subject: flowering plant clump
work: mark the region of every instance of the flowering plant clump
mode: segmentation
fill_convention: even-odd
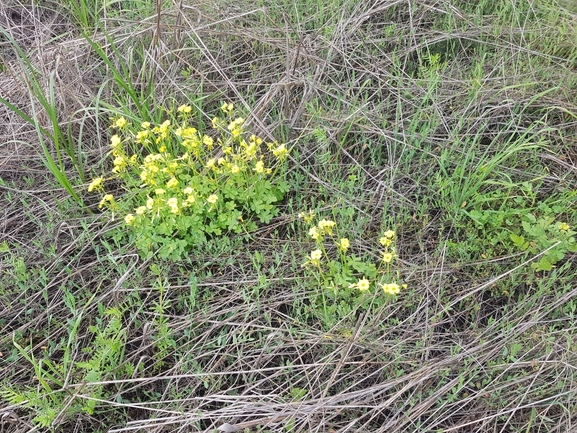
[[[380,239],[381,247],[378,252],[378,259],[360,257],[351,252],[351,242],[348,238],[340,236],[336,221],[325,219],[317,220],[315,213],[310,211],[298,215],[307,225],[307,236],[315,242],[315,248],[309,253],[303,266],[319,285],[319,292],[314,293],[311,302],[313,309],[320,315],[327,325],[332,325],[334,321],[347,315],[359,306],[366,306],[370,303],[379,305],[386,301],[387,297],[396,295],[407,285],[400,282],[399,272],[393,269],[396,258],[396,233],[391,230],[386,230]]]
[[[156,126],[147,121],[136,124],[122,117],[113,120],[112,128],[115,132],[110,139],[110,154],[113,163],[112,176],[95,178],[88,187],[89,192],[98,192],[103,195],[99,207],[105,207],[120,215],[128,228],[131,238],[144,256],[150,256],[158,249],[160,257],[179,259],[192,247],[204,243],[208,237],[220,235],[225,232],[240,233],[256,229],[255,218],[264,223],[269,222],[278,212],[276,205],[288,190],[288,184],[281,179],[288,151],[284,144],[266,143],[260,138],[246,132],[243,117],[234,117],[234,105],[225,103],[221,108],[223,116],[212,119],[212,134],[199,131],[192,123],[192,107],[184,104],[171,113],[171,117]],[[106,192],[106,183],[113,179],[119,180],[127,191],[132,192],[117,199]]]

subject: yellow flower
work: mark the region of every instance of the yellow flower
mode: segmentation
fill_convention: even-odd
[[[155,194],[158,195],[163,195],[167,192],[164,189],[160,188],[156,189],[155,190]]]
[[[148,209],[152,209],[152,208],[154,204],[154,199],[149,197],[147,200],[146,205],[146,206]]]
[[[115,121],[114,126],[121,129],[122,128],[123,128],[127,125],[127,121],[124,117],[120,117]]]
[[[254,143],[258,146],[260,146],[262,143],[262,139],[253,134],[249,137],[249,141]],[[244,121],[243,119],[242,121]]]
[[[319,233],[317,227],[311,227],[308,232],[309,236],[314,240],[320,239],[319,238]]]
[[[204,135],[203,138],[203,143],[209,150],[213,148],[214,142],[213,138],[207,135]]]
[[[194,196],[195,195],[188,195],[188,197],[184,200],[183,205],[183,206],[187,207],[194,203],[196,200]]]
[[[141,130],[143,131],[139,131],[136,135],[136,141],[141,144],[143,144],[145,140],[148,136],[150,134],[150,130]]]
[[[122,172],[126,166],[127,165],[127,161],[124,157],[120,155],[115,158],[113,162],[114,167],[112,171],[116,173]]]
[[[170,120],[165,120],[158,128],[159,133],[164,134],[165,134],[168,132],[170,124],[171,124]]]
[[[362,278],[356,283],[351,284],[350,283],[349,288],[355,288],[362,292],[369,290],[370,286],[370,282],[367,278]]]
[[[111,138],[111,142],[110,146],[115,149],[121,144],[121,140],[119,136],[115,134]]]
[[[184,194],[189,195],[193,194],[194,191],[193,190],[191,187],[186,187],[183,191]]]
[[[367,291],[370,287],[370,281],[365,278],[358,280],[357,286],[360,291]]]
[[[350,241],[346,238],[341,238],[339,242],[338,246],[341,251],[346,252],[350,246]]]
[[[273,155],[280,159],[281,159],[287,155],[288,153],[288,149],[287,151],[286,147],[284,143],[272,150]]]
[[[315,249],[317,250],[312,251],[310,255],[311,260],[320,260],[322,257],[322,251],[319,249]]]
[[[240,168],[236,164],[231,167],[231,172],[232,174],[236,174],[240,172]]]
[[[166,183],[166,187],[170,189],[176,187],[178,184],[178,180],[174,177],[173,177]]]
[[[563,222],[559,224],[558,229],[561,231],[568,231],[570,230],[570,226],[565,222]]]
[[[315,249],[317,250],[313,250],[310,254],[310,258],[309,262],[313,265],[315,266],[319,266],[320,265],[320,261],[322,257],[322,251],[319,249]]]
[[[177,109],[178,112],[187,114],[191,112],[192,111],[192,107],[188,105],[184,104],[180,106]]]
[[[264,173],[265,170],[264,163],[262,160],[256,163],[254,170],[255,171],[260,174]]]
[[[384,246],[390,246],[392,243],[395,237],[395,232],[391,230],[387,230],[384,234],[383,237],[380,238],[380,243]]]
[[[146,211],[146,206],[141,206],[137,208],[136,208],[135,212],[137,215],[141,215],[145,213]]]
[[[252,159],[255,155],[257,150],[257,144],[253,142],[245,148],[245,154],[247,155],[248,159]]]
[[[336,224],[334,221],[330,220],[322,219],[323,220],[319,221],[318,226],[320,234],[328,234],[332,236],[333,234],[333,228],[334,228]]]
[[[234,105],[231,103],[226,103],[226,102],[222,104],[221,109],[224,113],[229,114],[231,114],[234,108]]]
[[[127,225],[131,225],[134,221],[136,219],[134,215],[132,214],[127,214],[124,219],[124,220]]]
[[[171,208],[171,212],[174,213],[178,213],[178,199],[174,197],[167,199],[167,205]]]
[[[401,288],[398,284],[394,283],[390,283],[388,284],[382,284],[381,286],[383,291],[388,294],[393,295],[395,295],[399,293]],[[404,288],[407,285],[403,285]]]
[[[100,202],[98,207],[101,208],[106,205],[106,203],[110,202],[111,204],[114,199],[112,194],[105,194]]]
[[[150,122],[144,121],[146,122],[142,122],[140,126],[142,127],[140,128],[146,129],[150,128],[151,124]]]
[[[391,263],[395,256],[394,252],[383,252],[382,255],[382,261],[385,263]]]
[[[393,239],[389,238],[383,236],[383,237],[380,238],[380,242],[383,246],[387,247],[393,244]]]
[[[212,158],[207,161],[206,166],[208,168],[213,168],[215,166],[216,162],[217,161],[213,158]]]
[[[99,178],[95,178],[89,185],[88,188],[88,192],[91,192],[96,189],[101,187],[103,183],[104,179],[101,177],[97,177]]]
[[[207,198],[207,202],[211,204],[215,204],[217,202],[218,198],[218,196],[214,194],[212,194]]]
[[[302,219],[306,222],[309,223],[313,220],[315,215],[314,211],[311,211],[307,212],[300,212],[298,216],[298,217]]]

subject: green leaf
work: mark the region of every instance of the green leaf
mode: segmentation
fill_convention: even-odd
[[[511,237],[510,238],[514,244],[514,245],[523,250],[525,250],[528,248],[529,244],[530,243],[526,242],[524,237],[511,233],[509,237]]]
[[[558,248],[551,250],[546,254],[546,256],[552,264],[554,264],[563,259],[565,256],[564,252],[561,249]]]
[[[3,388],[1,389],[0,390],[0,397],[5,400],[11,404],[16,405],[20,404],[26,401],[27,397],[26,396],[22,394],[17,392],[10,388]]]
[[[305,389],[295,387],[290,389],[290,392],[293,400],[300,400],[306,395],[308,391]]]
[[[553,266],[552,264],[547,257],[543,257],[539,262],[535,263],[534,263],[530,266],[538,272],[541,271],[548,271],[552,270]]]

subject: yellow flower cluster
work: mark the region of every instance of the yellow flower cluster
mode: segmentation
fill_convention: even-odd
[[[234,105],[231,103],[226,103],[226,102],[222,104],[221,109],[224,113],[230,115],[232,114],[234,109]]]
[[[333,234],[333,228],[335,227],[336,223],[335,221],[323,219],[319,221],[318,225],[318,229],[321,236],[323,235],[327,235],[332,236]]]
[[[230,132],[233,138],[241,137],[240,136],[243,131],[243,126],[245,119],[241,117],[235,119],[228,124],[227,128]]]
[[[110,204],[114,203],[114,198],[112,194],[105,194],[101,200],[98,207],[101,208],[108,204]]]
[[[122,140],[118,134],[114,134],[110,140],[110,147],[111,149],[110,154],[114,157],[112,173],[120,173],[125,171],[128,166],[135,166],[137,163],[137,158],[136,154],[132,154],[129,158],[123,145]],[[113,126],[119,129],[122,129],[126,127],[128,123],[124,116],[115,121]]]
[[[316,226],[313,226],[309,229],[308,234],[313,240],[318,241],[322,241],[324,235],[333,236],[333,230],[336,225],[335,221],[325,219],[321,219]],[[314,212],[307,213],[309,214],[301,213],[300,212],[299,217],[303,218],[306,222],[310,222],[314,217]],[[349,247],[347,246],[345,250]]]
[[[192,107],[188,105],[184,104],[180,106],[177,109],[178,112],[183,114],[187,114],[191,113],[192,109]]]
[[[380,239],[381,246],[382,245],[386,247],[391,246],[394,241],[396,235],[394,231],[388,229]]]
[[[396,233],[392,230],[387,230],[380,239],[380,243],[385,249],[381,254],[383,263],[389,266],[397,256],[396,251],[394,246],[394,242],[396,238]],[[401,288],[404,289],[408,286],[405,284],[400,285],[394,282],[390,283],[379,284],[384,293],[391,295],[396,295],[400,292]]]
[[[178,199],[174,197],[172,197],[168,199],[166,203],[167,205],[170,209],[171,213],[173,213],[175,214],[179,212]]]
[[[382,261],[387,264],[390,264],[396,257],[396,252],[393,244],[396,236],[395,232],[391,230],[387,230],[384,234],[380,239],[380,243],[386,248],[382,253]]]
[[[381,284],[381,287],[384,292],[391,295],[396,295],[400,292],[401,288],[406,289],[408,285],[404,284],[403,283],[400,287],[398,284],[394,283],[390,283],[386,284]]]
[[[109,143],[113,178],[122,181],[127,189],[137,193],[117,202],[112,194],[107,194],[104,187],[105,177],[97,177],[87,186],[88,192],[100,192],[99,208],[105,207],[123,213],[125,224],[151,232],[158,230],[158,234],[169,239],[178,232],[178,237],[193,234],[189,239],[201,239],[206,234],[217,234],[225,230],[240,230],[255,227],[255,222],[243,220],[244,212],[254,213],[262,221],[270,219],[276,210],[272,204],[289,189],[286,183],[268,180],[273,173],[273,166],[287,157],[288,151],[285,144],[266,143],[260,138],[245,132],[245,118],[234,116],[234,104],[225,103],[220,107],[225,116],[213,119],[214,131],[200,131],[192,125],[193,108],[186,104],[178,106],[169,117],[156,124],[146,121],[134,123],[122,116],[111,118],[112,133]],[[248,187],[255,189],[255,193],[243,194]],[[259,189],[265,192],[258,196]]]
[[[307,212],[300,212],[298,215],[299,218],[303,219],[305,223],[311,223],[313,220],[315,216],[315,212],[313,211],[309,211]]]
[[[368,291],[373,283],[382,288],[383,292],[392,295],[398,294],[402,288],[407,288],[406,284],[399,284],[395,282],[382,284],[379,280],[383,277],[378,275],[391,275],[390,266],[397,257],[395,246],[396,234],[393,230],[387,230],[379,240],[384,249],[381,253],[381,261],[385,266],[384,271],[374,267],[375,264],[359,262],[359,259],[353,256],[348,256],[347,252],[352,244],[348,238],[335,236],[337,229],[335,221],[323,218],[316,224],[312,223],[316,214],[312,211],[299,213],[299,217],[307,223],[311,225],[308,230],[308,236],[315,241],[319,247],[311,252],[303,266],[311,265],[323,272],[332,272],[331,269],[336,269],[329,264],[323,271],[321,268],[321,260],[327,255],[324,242],[325,237],[332,237],[340,254],[341,265],[337,269],[343,269],[350,267],[357,269],[368,269],[366,274],[356,282],[348,285],[348,289],[355,289],[361,292]],[[376,279],[372,282],[369,278]],[[371,266],[374,266],[371,272]]]
[[[165,120],[161,125],[157,126],[152,129],[152,132],[157,135],[155,142],[157,144],[164,140],[165,140],[169,137],[171,122],[170,120]],[[163,151],[163,146],[162,146],[158,149],[162,152],[164,152],[166,148]]]

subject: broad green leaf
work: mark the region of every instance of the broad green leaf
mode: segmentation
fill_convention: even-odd
[[[522,250],[526,250],[529,246],[528,242],[526,242],[524,237],[511,233],[509,237],[515,245],[516,246]]]
[[[535,263],[534,263],[530,266],[537,271],[548,271],[552,270],[553,266],[552,264],[547,257],[543,257],[539,262]]]

